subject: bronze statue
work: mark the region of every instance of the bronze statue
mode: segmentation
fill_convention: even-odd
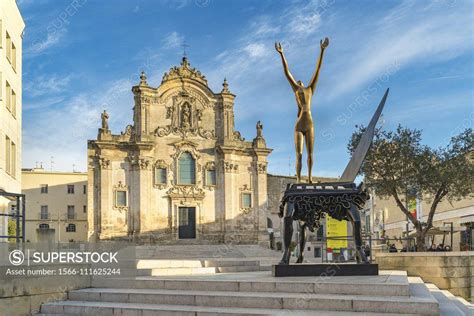
[[[105,109],[101,115],[102,125],[102,129],[105,130],[109,130],[109,127],[108,122],[109,116]]]
[[[306,144],[308,173],[308,182],[312,183],[313,148],[314,144],[314,127],[311,112],[311,100],[315,90],[325,49],[329,44],[329,39],[326,37],[324,41],[320,40],[320,45],[321,49],[316,69],[307,88],[300,80],[296,81],[295,80],[289,70],[287,62],[283,52],[283,49],[280,43],[275,43],[275,48],[281,57],[285,74],[295,94],[296,100],[298,107],[298,112],[294,135],[296,154],[296,168],[297,182],[301,182],[302,157],[303,151],[303,140]]]

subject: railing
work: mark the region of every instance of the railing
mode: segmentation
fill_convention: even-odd
[[[50,214],[49,212],[43,213],[45,212],[40,212],[39,215],[39,219],[42,220],[47,220],[51,218]]]
[[[67,218],[68,220],[72,220],[76,219],[76,214],[75,212],[71,213],[68,212],[67,214]]]
[[[0,239],[14,240],[18,245],[21,239],[23,246],[25,241],[25,195],[23,194],[15,193],[0,191],[0,196],[3,197],[12,202],[16,202],[15,211],[11,213],[0,213],[1,220],[5,217],[12,219],[15,223],[14,234],[7,233],[7,235],[0,235]]]

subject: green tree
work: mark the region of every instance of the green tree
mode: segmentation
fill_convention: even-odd
[[[15,236],[16,234],[17,229],[16,225],[16,221],[10,218],[9,217],[8,224],[8,235],[11,236]],[[16,238],[9,238],[8,241],[11,242],[16,242]]]
[[[368,188],[373,189],[377,195],[385,198],[392,197],[399,208],[413,224],[416,231],[417,251],[426,251],[425,238],[427,233],[433,226],[433,219],[438,205],[442,200],[454,201],[469,197],[474,197],[474,165],[473,161],[474,135],[472,129],[467,129],[450,140],[448,145],[437,148],[431,148],[421,143],[421,131],[398,126],[397,131],[384,131],[379,129],[375,132],[373,143],[361,168],[360,174],[364,176],[364,180]],[[417,196],[430,204],[426,222],[417,219],[414,215],[410,213],[403,201],[409,191],[416,192]],[[349,141],[348,148],[351,153],[355,149],[365,128],[359,126]]]

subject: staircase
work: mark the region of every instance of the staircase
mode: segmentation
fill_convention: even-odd
[[[49,302],[42,305],[40,315],[227,315],[341,315],[359,313],[378,315],[382,313],[403,314],[424,314],[435,315],[439,314],[438,302],[420,278],[408,278],[406,273],[398,271],[381,271],[381,275],[377,276],[281,278],[273,278],[268,270],[242,273],[215,273],[211,274],[142,276],[131,278],[118,278],[94,279],[92,288],[70,291],[67,301]],[[148,270],[163,269],[155,263],[143,262],[143,268]],[[202,268],[224,268],[221,262],[208,262],[211,266]],[[233,262],[228,267],[240,266]]]
[[[213,260],[195,260],[191,259],[181,260],[167,260],[141,259],[136,261],[135,271],[137,276],[155,276],[178,275],[191,275],[204,274],[227,273],[241,272],[262,271],[271,271],[271,265],[261,266],[259,260],[226,259]]]

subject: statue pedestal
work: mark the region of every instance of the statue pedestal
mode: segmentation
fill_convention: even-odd
[[[322,276],[326,277],[339,276],[371,276],[379,274],[378,264],[362,264],[340,263],[303,264],[281,265],[273,265],[272,270],[272,276],[277,277],[311,276]]]

